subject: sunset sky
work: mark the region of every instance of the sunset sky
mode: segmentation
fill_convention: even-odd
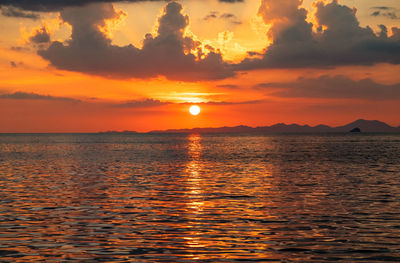
[[[378,119],[394,126],[400,126],[400,0],[343,0],[339,1],[303,0],[242,0],[122,1],[88,0],[79,1],[59,0],[0,0],[0,132],[91,132],[111,130],[135,130],[141,132],[157,129],[231,126],[241,125],[258,126],[270,125],[278,122],[316,125],[321,123],[334,126],[348,123],[359,118]],[[194,104],[201,106],[201,113],[195,117],[189,114],[189,107]]]

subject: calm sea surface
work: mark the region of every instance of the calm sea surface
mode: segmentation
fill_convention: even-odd
[[[335,135],[259,135],[255,134],[219,135],[170,135],[166,134],[146,135],[88,135],[82,134],[50,135],[4,135],[0,136],[0,262],[7,262],[99,262],[319,262],[332,261],[359,262],[400,261],[400,135],[339,134]]]

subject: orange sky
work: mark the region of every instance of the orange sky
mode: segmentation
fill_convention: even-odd
[[[39,0],[0,6],[0,97],[0,132],[92,132],[110,130],[134,130],[142,132],[157,129],[232,126],[239,125],[262,126],[281,122],[316,125],[322,123],[329,125],[341,125],[359,118],[378,119],[394,126],[400,125],[400,16],[400,3],[396,0],[375,1],[359,0],[332,2],[289,0],[285,1],[251,0],[235,3],[213,0],[198,1],[190,0],[173,2],[154,1],[104,3],[96,0],[88,0],[89,4],[81,6],[68,6],[68,1],[60,1],[52,6],[38,5]],[[203,109],[199,116],[190,116],[188,107],[196,103]]]

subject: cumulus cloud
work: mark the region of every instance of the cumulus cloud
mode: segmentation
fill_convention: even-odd
[[[24,10],[39,11],[47,12],[54,11],[58,11],[62,10],[66,7],[84,6],[88,4],[95,3],[101,3],[124,2],[135,2],[158,1],[169,1],[167,0],[0,0],[0,6],[9,6]],[[219,2],[230,3],[234,3],[243,2],[243,0],[218,0]]]
[[[147,34],[144,39],[142,49],[133,45],[121,46],[114,45],[109,37],[104,33],[105,21],[119,18],[123,13],[114,9],[113,4],[95,0],[81,1],[5,1],[0,0],[0,4],[11,6],[23,5],[27,7],[41,3],[49,8],[53,6],[62,7],[59,17],[72,26],[72,38],[65,42],[53,41],[48,48],[39,50],[37,53],[58,69],[74,71],[114,78],[150,78],[160,76],[173,80],[193,81],[223,79],[234,75],[235,71],[265,68],[280,68],[331,67],[346,65],[371,65],[377,63],[400,64],[400,28],[394,27],[389,29],[380,24],[380,32],[376,33],[369,27],[361,27],[356,17],[356,10],[340,4],[335,0],[330,3],[324,2],[315,3],[315,24],[307,21],[308,11],[301,7],[302,0],[287,0],[283,1],[261,0],[259,14],[267,25],[271,25],[267,34],[272,43],[262,53],[248,52],[248,57],[238,64],[233,65],[223,60],[221,52],[190,37],[185,34],[189,24],[189,18],[182,13],[182,6],[176,2],[169,2],[159,20],[157,35]],[[233,14],[212,12],[204,20],[224,19],[233,23],[240,23]],[[30,41],[44,44],[50,37],[48,32],[43,29]],[[388,7],[375,7],[376,11],[384,12],[392,10]],[[69,7],[73,5],[83,5],[83,7]],[[87,4],[92,2],[103,2],[95,4]],[[242,2],[240,1],[224,1],[228,2]]]
[[[324,75],[317,78],[300,78],[294,82],[280,83],[261,83],[255,86],[256,89],[270,91],[270,95],[281,97],[286,97],[327,98],[348,98],[374,100],[383,100],[400,99],[400,83],[392,85],[387,85],[378,83],[368,78],[363,79],[356,81],[342,75],[332,76]]]
[[[72,26],[72,32],[71,39],[65,43],[57,41],[52,42],[48,49],[39,50],[38,54],[49,61],[54,66],[59,69],[74,71],[114,78],[150,78],[162,75],[170,79],[187,81],[220,79],[235,75],[229,65],[224,62],[220,53],[208,45],[205,50],[201,47],[201,43],[184,34],[189,24],[189,17],[182,14],[182,6],[176,2],[168,2],[160,19],[156,37],[150,34],[146,35],[141,50],[133,45],[121,46],[113,45],[110,39],[101,30],[105,25],[106,19],[117,19],[123,14],[114,9],[113,5],[109,3],[90,5],[79,8],[66,8],[59,14],[64,21]]]
[[[262,0],[259,12],[266,24],[270,23],[271,27],[267,34],[273,43],[266,48],[262,58],[247,58],[238,65],[237,69],[278,68],[323,67],[330,67],[342,65],[369,65],[381,62],[400,64],[400,41],[398,28],[392,28],[393,35],[389,37],[385,26],[381,25],[381,31],[377,36],[370,27],[361,27],[356,17],[356,10],[340,4],[335,0],[330,3],[318,2],[314,5],[316,9],[315,17],[318,24],[314,25],[306,20],[308,11],[300,7],[302,0],[290,0],[284,1]],[[318,28],[317,32],[312,31],[314,26]]]

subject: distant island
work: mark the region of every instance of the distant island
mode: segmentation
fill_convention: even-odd
[[[393,127],[383,122],[376,120],[370,120],[360,119],[342,126],[334,127],[321,124],[316,126],[293,124],[278,123],[270,126],[266,126],[252,127],[243,125],[231,127],[223,126],[225,127],[181,129],[153,130],[145,133],[222,133],[250,133],[254,132],[263,133],[400,133],[400,127]],[[135,134],[139,132],[126,130],[124,131],[110,131],[98,132],[98,134]]]
[[[368,120],[360,119],[342,126],[332,127],[322,124],[315,126],[292,124],[288,124],[280,123],[269,126],[252,127],[243,125],[232,127],[203,128],[181,129],[155,130],[148,132],[151,133],[247,133],[251,132],[270,133],[333,133],[338,132],[342,133],[345,132],[358,133],[362,132],[371,133],[400,133],[400,127],[393,127],[383,122],[376,120]]]
[[[138,132],[134,131],[124,130],[126,131],[113,131],[97,132],[100,134],[134,134]]]

